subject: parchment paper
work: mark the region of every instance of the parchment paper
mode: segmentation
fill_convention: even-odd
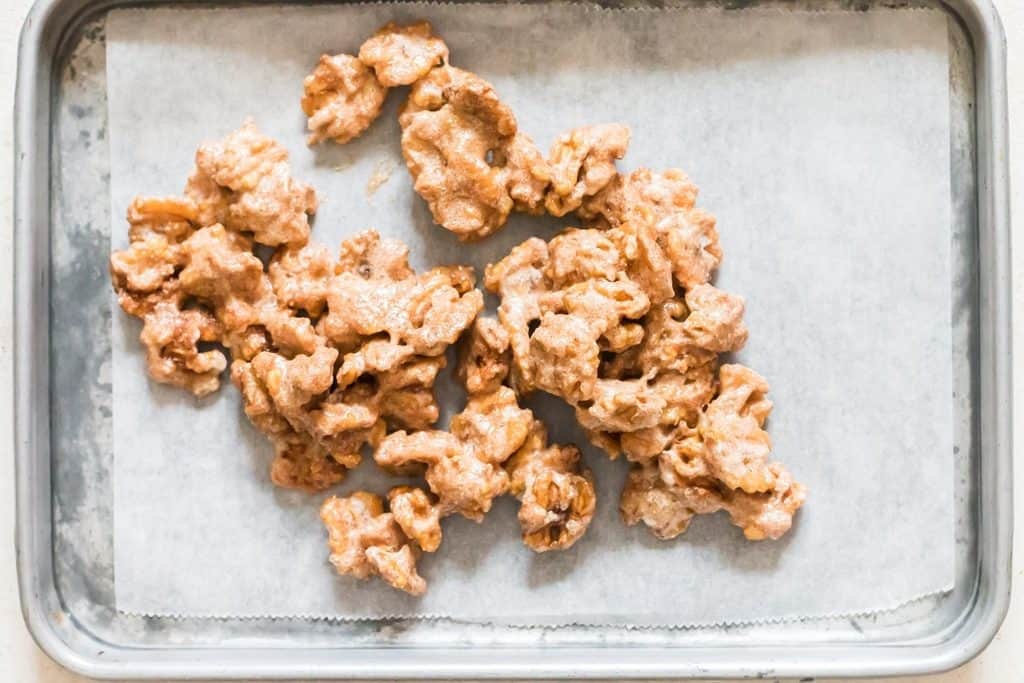
[[[566,222],[518,217],[505,231],[479,245],[463,246],[433,225],[401,162],[395,113],[405,90],[392,93],[382,118],[354,144],[305,148],[300,84],[322,51],[352,51],[385,20],[428,17],[451,46],[453,63],[483,74],[513,108],[522,127],[546,150],[557,133],[581,124],[621,120],[633,128],[633,142],[622,169],[683,167],[701,187],[700,204],[717,215],[726,258],[716,283],[746,297],[751,338],[739,358],[769,378],[776,407],[769,424],[777,455],[811,492],[792,532],[779,542],[749,543],[721,516],[697,519],[685,535],[667,544],[619,521],[616,503],[626,467],[587,447],[586,457],[599,482],[599,509],[588,535],[570,551],[535,555],[520,544],[513,500],[502,499],[482,525],[449,518],[440,551],[420,563],[431,589],[418,601],[376,583],[337,577],[330,568],[317,509],[324,497],[274,489],[267,479],[271,445],[245,421],[233,386],[203,401],[146,380],[136,320],[114,314],[115,560],[117,604],[122,611],[161,615],[370,617],[416,615],[514,623],[704,624],[865,612],[887,608],[953,587],[950,293],[950,203],[947,30],[944,15],[930,11],[795,13],[772,11],[605,11],[580,6],[354,5],[309,7],[116,11],[107,20],[114,247],[126,243],[125,209],[133,195],[180,193],[198,143],[233,131],[247,115],[291,150],[294,175],[315,185],[323,199],[312,236],[328,245],[369,226],[409,241],[416,266],[463,261],[481,267],[533,232],[549,236]],[[551,399],[539,407],[557,440],[585,443],[568,410]],[[391,483],[367,462],[335,494],[365,486],[382,493]],[[463,395],[449,381],[441,385],[448,414],[461,408]],[[391,165],[391,177],[371,196],[367,181]]]

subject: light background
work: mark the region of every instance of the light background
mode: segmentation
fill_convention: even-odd
[[[32,0],[6,0],[0,3],[0,107],[5,125],[0,125],[0,243],[0,388],[12,385],[11,347],[12,330],[11,309],[11,248],[12,135],[10,126],[15,76],[17,34]],[[10,681],[31,683],[35,681],[59,682],[87,680],[62,670],[35,647],[23,624],[17,594],[13,539],[13,462],[8,454],[0,469],[0,526],[9,530],[8,543],[0,543],[0,669]],[[1024,669],[1024,650],[1012,646],[1024,639],[1024,601],[1019,590],[1014,596],[1007,619],[992,645],[977,660],[943,676],[899,680],[933,683],[968,682],[1000,683],[1020,680]],[[1009,47],[1010,122],[1024,113],[1024,3],[1019,0],[995,0],[1006,27]],[[1021,207],[1021,178],[1024,173],[1024,147],[1013,133],[1022,134],[1011,125],[1011,174],[1015,179],[1011,194],[1015,204]],[[0,394],[0,444],[7,445],[0,452],[10,453],[12,420],[11,393],[3,390]],[[1024,318],[1024,285],[1017,281],[1014,318],[1020,326]],[[1024,505],[1018,504],[1016,518],[1018,548],[1024,547]],[[1017,501],[1024,501],[1024,468],[1017,467]],[[1016,380],[1024,370],[1024,350],[1017,350],[1014,374]],[[1014,579],[1024,578],[1024,563],[1019,552],[1013,566]],[[1024,398],[1017,401],[1015,420],[1024,421]],[[1014,271],[1020,271],[1024,263],[1024,252],[1019,250],[1014,259]]]

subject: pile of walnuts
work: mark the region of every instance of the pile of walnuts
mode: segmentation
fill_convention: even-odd
[[[342,144],[364,132],[378,115],[389,87],[412,86],[399,116],[402,149],[417,192],[427,201],[436,223],[468,241],[499,231],[512,211],[563,216],[574,212],[579,224],[546,241],[531,237],[486,270],[483,285],[501,299],[496,318],[482,317],[483,295],[469,266],[440,266],[418,274],[409,266],[407,246],[369,230],[345,240],[337,254],[309,240],[309,218],[318,208],[314,188],[291,177],[286,150],[248,122],[222,140],[201,145],[182,197],[136,198],[128,212],[130,246],[111,255],[112,281],[122,309],[141,320],[149,376],[202,396],[217,390],[230,357],[230,378],[241,393],[246,416],[275,446],[270,479],[278,485],[317,493],[339,483],[369,449],[377,466],[398,475],[423,477],[423,487],[397,486],[384,497],[365,491],[325,501],[320,514],[329,534],[330,559],[338,572],[360,578],[375,576],[415,596],[427,590],[416,559],[441,547],[443,517],[455,514],[480,522],[500,494],[517,497],[523,542],[537,552],[568,548],[584,534],[595,512],[594,482],[575,445],[549,444],[545,425],[519,400],[538,389],[566,400],[593,443],[631,466],[619,506],[627,524],[645,523],[659,539],[683,533],[694,515],[724,510],[749,539],[778,538],[789,529],[806,491],[769,453],[767,381],[745,366],[719,363],[720,354],[739,351],[747,340],[743,300],[709,283],[722,258],[714,217],[695,206],[697,189],[681,171],[619,173],[614,163],[625,155],[631,132],[621,124],[588,125],[561,135],[545,158],[488,82],[448,63],[449,49],[425,21],[407,26],[385,25],[352,55],[324,55],[304,84],[310,145],[329,139]],[[452,344],[458,344],[458,375],[469,396],[465,407],[442,431],[434,384]],[[267,264],[258,257],[257,244],[274,250]]]

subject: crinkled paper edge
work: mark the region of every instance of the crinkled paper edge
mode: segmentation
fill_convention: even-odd
[[[522,619],[475,619],[457,618],[442,614],[389,614],[377,616],[344,616],[328,613],[212,613],[208,614],[155,611],[132,611],[116,607],[117,613],[130,617],[150,619],[156,618],[177,621],[197,620],[222,622],[275,620],[280,621],[307,621],[343,624],[400,622],[470,624],[481,626],[499,626],[522,631],[579,628],[612,628],[630,631],[692,631],[836,621],[890,614],[934,598],[945,597],[954,591],[955,583],[940,589],[914,596],[892,605],[823,614],[770,616],[751,619],[683,622],[675,624],[651,624],[580,619],[539,623],[530,623]],[[829,6],[819,7],[804,6],[794,7],[781,0],[750,0],[757,4],[734,6],[722,5],[723,0],[693,0],[698,5],[677,4],[618,7],[607,6],[584,0],[551,3],[556,6],[577,6],[591,12],[631,13],[636,12],[693,12],[727,14],[740,13],[775,14],[853,14],[891,12],[942,12],[941,6],[929,6],[928,0],[888,0],[891,4],[865,9],[855,6],[848,0],[825,0]],[[495,6],[492,2],[445,0],[364,0],[346,4],[354,6]],[[231,10],[243,9],[228,7],[130,7],[114,11],[152,12],[169,10],[183,12]],[[260,8],[276,7],[282,9],[294,6],[289,4],[271,4]],[[500,5],[517,4],[533,6],[537,3],[511,2]]]
[[[952,584],[941,589],[912,597],[893,605],[824,614],[771,616],[752,619],[728,619],[716,621],[683,622],[675,624],[647,624],[630,621],[602,621],[598,619],[574,618],[563,621],[547,621],[548,617],[538,617],[535,623],[523,618],[457,618],[441,614],[395,614],[356,617],[322,613],[275,613],[233,614],[215,613],[207,614],[154,611],[134,611],[117,608],[118,614],[140,618],[157,618],[175,621],[197,620],[226,622],[271,620],[282,621],[306,621],[353,624],[410,621],[420,623],[434,623],[471,624],[481,626],[498,626],[518,630],[548,630],[572,628],[602,628],[632,631],[691,631],[808,623],[845,620],[889,614],[914,605],[949,595],[955,589]]]

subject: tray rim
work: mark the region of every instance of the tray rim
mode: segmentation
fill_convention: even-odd
[[[952,669],[979,654],[994,637],[1008,610],[1011,578],[1012,508],[1012,395],[1010,245],[1005,34],[992,0],[941,0],[943,7],[963,24],[974,50],[976,107],[977,199],[980,275],[980,471],[978,475],[978,579],[972,600],[938,642],[858,644],[855,658],[848,646],[755,646],[737,650],[708,645],[682,649],[574,647],[551,650],[515,647],[408,649],[359,648],[346,650],[345,662],[330,648],[304,649],[301,663],[285,650],[245,648],[169,649],[154,650],[112,647],[96,639],[78,648],[65,637],[77,627],[59,610],[52,555],[52,506],[37,503],[50,500],[49,377],[49,346],[50,110],[53,81],[53,56],[60,54],[59,46],[86,19],[121,5],[171,4],[175,0],[36,0],[20,34],[14,116],[15,148],[14,236],[14,440],[16,487],[16,552],[21,609],[29,632],[43,651],[67,669],[95,678],[207,677],[212,678],[533,678],[768,677],[901,675],[931,673]]]

